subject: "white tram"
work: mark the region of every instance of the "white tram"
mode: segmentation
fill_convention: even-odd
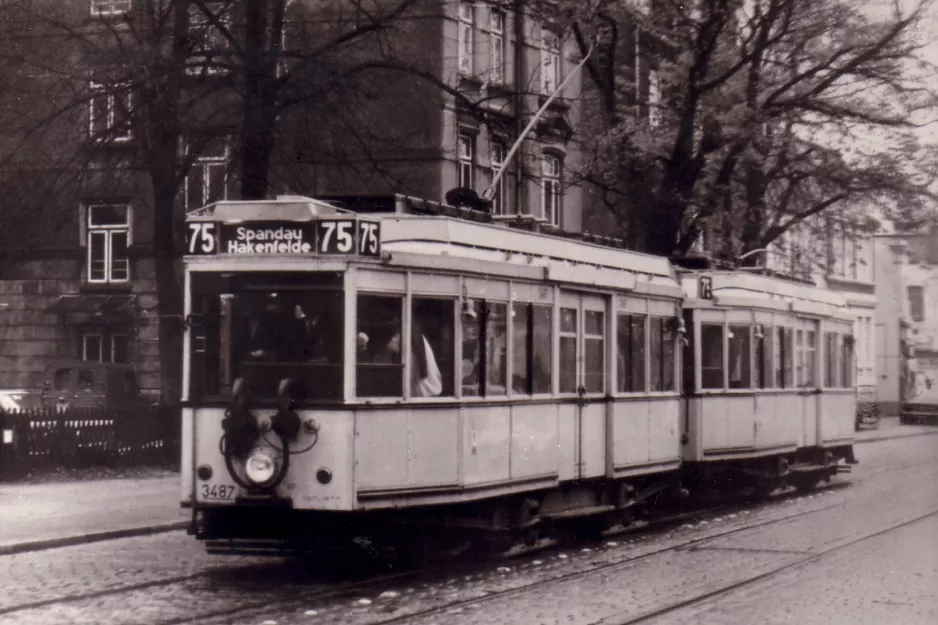
[[[683,374],[685,443],[683,447],[685,478],[695,482],[713,483],[718,476],[735,480],[740,487],[766,492],[786,483],[805,490],[849,467],[839,464],[840,458],[853,463],[854,417],[856,410],[852,325],[853,321],[843,296],[815,286],[739,271],[682,273],[685,298],[682,311],[687,329]]]
[[[183,505],[193,507],[192,532],[216,551],[247,552],[301,545],[342,534],[392,532],[405,522],[529,543],[557,524],[571,523],[594,530],[629,519],[653,496],[679,491],[687,477],[710,476],[715,460],[775,487],[799,469],[814,482],[837,471],[834,455],[849,457],[854,410],[847,407],[853,390],[840,377],[831,385],[816,377],[820,340],[843,346],[849,324],[834,301],[821,301],[804,286],[782,291],[756,276],[710,275],[713,299],[705,297],[665,259],[450,217],[400,214],[358,215],[310,198],[286,197],[268,201],[216,203],[189,215],[185,269],[187,332],[184,366]],[[754,374],[775,361],[733,355],[765,345],[764,333],[781,332],[779,382],[762,389]],[[828,412],[842,409],[851,431],[826,423]],[[736,387],[738,362],[748,362],[749,387]],[[685,347],[685,396],[679,394],[681,344]],[[744,326],[749,340],[744,346],[735,338]]]

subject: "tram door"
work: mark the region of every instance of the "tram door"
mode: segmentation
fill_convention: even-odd
[[[796,378],[802,403],[803,429],[805,438],[804,445],[813,446],[818,444],[820,439],[819,432],[820,421],[818,417],[821,410],[820,402],[823,396],[816,391],[820,387],[819,372],[819,357],[821,350],[818,349],[819,324],[816,319],[798,319],[798,323],[795,333]]]
[[[569,420],[575,432],[575,473],[578,478],[586,478],[604,475],[606,470],[606,408],[604,399],[606,388],[606,367],[605,358],[607,323],[607,298],[596,295],[563,292],[560,299],[559,332],[559,390],[562,395],[573,395],[576,401],[563,403],[562,417]]]

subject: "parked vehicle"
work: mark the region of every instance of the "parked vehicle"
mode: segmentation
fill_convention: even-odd
[[[37,391],[32,391],[25,389],[5,389],[0,391],[0,414],[5,412],[12,413],[19,412],[33,408],[38,407],[39,403],[39,395]]]
[[[50,363],[45,370],[39,397],[42,408],[62,410],[70,408],[125,408],[137,405],[146,406],[150,404],[141,395],[134,366],[130,364],[63,359]]]

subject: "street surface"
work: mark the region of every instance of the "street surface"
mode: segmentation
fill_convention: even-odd
[[[292,624],[369,625],[388,622],[415,624],[517,624],[618,625],[632,622],[721,624],[754,623],[934,625],[938,620],[938,435],[881,441],[856,448],[861,464],[836,484],[809,495],[781,494],[764,503],[642,532],[634,532],[503,561],[456,564],[420,575],[372,576],[350,581],[278,559],[207,556],[196,542],[179,532],[0,556],[0,625],[69,624]]]

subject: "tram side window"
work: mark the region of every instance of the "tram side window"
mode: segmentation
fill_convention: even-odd
[[[552,381],[552,350],[553,342],[552,338],[553,326],[552,317],[553,310],[551,306],[532,305],[533,348],[532,353],[532,392],[536,394],[541,393],[550,393]]]
[[[839,386],[837,360],[837,337],[837,333],[828,331],[825,335],[825,361],[824,386],[830,388]]]
[[[804,386],[804,331],[799,329],[794,332],[794,352],[795,374],[795,387],[798,388]]]
[[[549,393],[551,384],[551,327],[552,311],[550,307],[525,303],[514,303],[512,307],[513,336],[512,375],[512,392],[522,394]]]
[[[498,396],[506,394],[507,356],[508,358],[506,304],[477,299],[470,302],[469,313],[464,313],[461,326],[462,353],[461,374],[463,396]]]
[[[599,311],[584,311],[584,384],[586,392],[597,393],[605,391],[604,380],[604,353],[605,349],[604,332],[604,313]]]
[[[773,330],[771,327],[757,326],[756,343],[756,380],[757,388],[772,388],[773,384],[773,363],[774,363],[772,350],[773,340]]]
[[[776,337],[777,341],[776,347],[775,366],[776,388],[793,388],[792,367],[793,345],[793,333],[791,328],[781,327],[777,327]]]
[[[455,302],[450,299],[438,299],[415,297],[412,300],[412,316],[410,358],[411,381],[410,390],[413,397],[454,396],[455,344],[454,321]]]
[[[402,322],[403,298],[394,296],[359,295],[357,299],[357,341],[358,349],[356,371],[356,395],[360,397],[403,397]]]
[[[728,336],[729,370],[729,389],[743,389],[751,387],[751,340],[750,327],[746,325],[730,325]]]
[[[854,364],[853,360],[854,340],[852,335],[844,335],[842,343],[842,375],[841,373],[842,385],[845,388],[850,388],[854,386],[853,375],[853,370]]]
[[[702,323],[701,328],[700,344],[701,348],[701,389],[720,389],[724,387],[723,357],[724,343],[724,325]]]
[[[646,315],[630,314],[619,314],[617,321],[617,360],[618,392],[642,392],[646,390],[645,381],[645,325]]]
[[[560,387],[559,392],[564,393],[576,392],[577,360],[577,352],[576,348],[577,338],[577,310],[570,308],[560,308],[560,335],[559,339],[560,355],[559,371],[560,377]]]
[[[815,387],[817,384],[816,366],[817,346],[817,332],[812,330],[805,331],[804,360],[804,377],[803,386],[808,387]]]
[[[651,372],[650,391],[673,391],[675,387],[675,378],[674,374],[675,362],[675,333],[671,323],[672,319],[661,317],[650,317],[650,335],[649,339]]]

